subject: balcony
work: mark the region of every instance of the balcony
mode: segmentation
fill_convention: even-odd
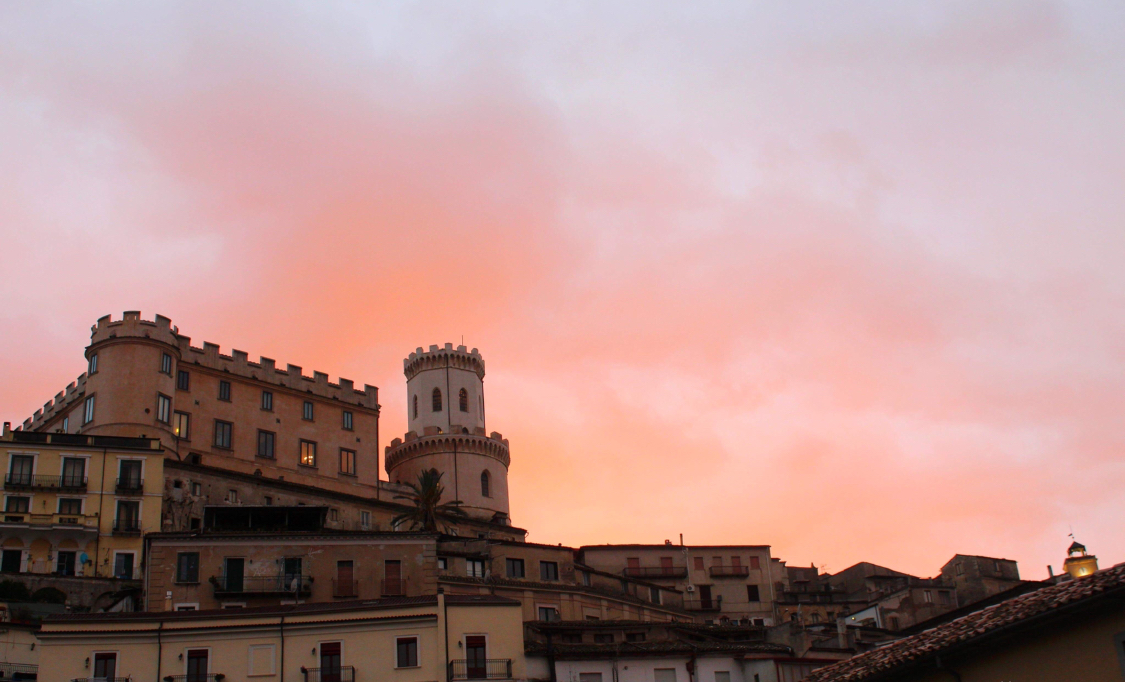
[[[139,536],[141,533],[140,519],[116,519],[113,528],[113,534],[121,536]]]
[[[278,596],[291,595],[308,596],[311,592],[313,578],[307,575],[285,574],[274,574],[272,575],[238,576],[214,576],[209,579],[214,586],[215,596],[244,595],[249,596]]]
[[[406,596],[406,585],[407,581],[404,577],[399,579],[385,579],[381,581],[381,589],[380,594],[385,597],[392,596]]]
[[[83,476],[65,476],[35,475],[20,473],[8,473],[5,477],[5,490],[35,490],[69,492],[85,492],[87,488],[87,478]]]
[[[115,490],[116,494],[124,496],[138,496],[143,495],[144,483],[143,479],[131,477],[117,478]]]
[[[73,514],[31,513],[24,512],[22,513],[6,513],[0,516],[0,523],[37,528],[59,530],[75,530],[85,532],[97,532],[98,526],[98,518],[94,516],[77,515]]]
[[[344,580],[332,579],[333,589],[333,598],[354,598],[358,597],[358,581],[354,580]]]
[[[127,676],[125,677],[100,677],[78,678],[72,678],[70,682],[136,682],[132,677]],[[16,680],[20,678],[12,678]]]
[[[25,664],[4,662],[0,662],[0,679],[9,680],[32,680],[36,679],[38,666],[34,664]]]
[[[506,679],[512,679],[512,664],[511,659],[491,659],[470,661],[466,659],[456,659],[449,662],[449,680]]]
[[[749,567],[745,566],[722,566],[712,565],[709,570],[711,577],[720,578],[740,578],[749,576]]]
[[[225,675],[221,673],[196,673],[198,674],[176,675],[168,675],[163,678],[164,682],[221,682],[225,679]],[[97,678],[98,682],[102,678]]]
[[[659,567],[628,567],[624,569],[623,574],[628,577],[648,579],[666,579],[687,578],[687,570],[686,566],[661,566]]]
[[[352,666],[340,666],[333,668],[309,668],[301,667],[301,671],[304,675],[305,682],[355,682],[355,668]]]
[[[717,597],[707,599],[703,598],[685,599],[684,604],[684,609],[688,611],[701,612],[721,612],[722,596]]]

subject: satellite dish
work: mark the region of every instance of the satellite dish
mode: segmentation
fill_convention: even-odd
[[[79,556],[79,562],[84,564],[89,562],[89,558],[87,554],[85,552],[81,552]]]

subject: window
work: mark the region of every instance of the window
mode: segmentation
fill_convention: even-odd
[[[580,633],[575,633],[573,634],[563,634],[561,635],[563,643],[571,643],[580,644],[582,641],[582,637]]]
[[[69,421],[69,416],[63,418],[62,423],[61,429],[63,433],[68,433]]]
[[[418,418],[418,396],[415,394],[412,401],[412,408],[413,418]]]
[[[548,622],[560,620],[558,608],[553,606],[538,606],[538,614],[539,620]]]
[[[272,506],[273,502],[273,500],[272,496],[264,496],[264,504],[267,506]]]
[[[490,497],[490,477],[489,472],[486,470],[481,473],[481,492],[482,496],[486,497]]]
[[[653,670],[654,677],[653,675],[654,682],[676,682],[676,668],[657,668]]]
[[[207,680],[209,671],[209,649],[188,649],[186,659],[186,679],[192,682]]]
[[[705,570],[704,561],[703,557],[694,557],[693,559],[694,569],[700,571]]]
[[[923,598],[925,603],[932,603],[933,599],[932,592],[929,590],[923,590]]]
[[[27,455],[12,455],[10,458],[10,466],[8,482],[14,485],[22,485],[26,486],[31,485],[33,479],[34,457]]]
[[[401,668],[418,667],[418,641],[417,637],[401,637],[396,639],[396,667]]]
[[[506,565],[507,577],[512,578],[517,578],[521,579],[525,577],[525,568],[523,559],[511,558],[506,558]]]
[[[139,517],[140,503],[137,501],[124,501],[118,500],[115,525],[114,530],[128,532],[140,530]]]
[[[226,502],[235,504],[239,502],[239,495],[237,489],[229,489],[226,498]]]
[[[134,554],[130,552],[116,552],[114,562],[114,577],[120,579],[133,579],[134,575],[133,565],[134,563]]]
[[[263,390],[261,396],[261,409],[267,411],[273,411],[273,395],[271,391],[267,391]]]
[[[88,375],[91,375],[97,372],[98,368],[98,356],[95,352],[95,354],[91,355],[88,362]]]
[[[30,505],[30,498],[25,496],[10,496],[6,498],[5,509],[6,513],[28,513]]]
[[[610,644],[614,643],[615,639],[613,634],[609,633],[595,633],[594,636],[594,643],[603,644]]]
[[[176,583],[199,583],[199,552],[179,552],[177,556]]]
[[[118,479],[118,487],[129,490],[139,490],[143,488],[142,473],[143,462],[139,460],[121,460],[119,464]]]
[[[956,575],[963,575],[964,571],[963,566],[960,562],[956,564],[955,569]]]
[[[169,397],[162,394],[158,394],[157,403],[157,420],[162,423],[169,424],[171,416],[171,400]]]
[[[447,570],[448,566],[448,562],[447,558],[443,557],[439,557],[437,560],[437,568],[440,570]]]
[[[340,448],[340,474],[352,476],[356,475],[356,452],[352,450]]]
[[[275,457],[275,433],[268,431],[258,430],[258,443],[257,456],[272,459]]]
[[[171,376],[172,372],[172,358],[168,353],[163,353],[161,360],[161,367],[160,372]]]
[[[655,604],[661,604],[661,593],[659,588],[655,587],[650,587],[650,601]]]
[[[592,583],[591,578],[591,574],[588,572],[581,572],[581,581],[583,585],[587,586],[591,586]]]
[[[185,370],[178,370],[177,375],[177,389],[186,391],[190,390],[190,373]]]
[[[645,633],[641,632],[635,632],[631,633],[626,633],[625,638],[627,642],[640,642],[645,641]]]
[[[993,571],[996,573],[1000,573],[1001,571],[1000,565],[999,561],[994,561],[993,564]]]
[[[468,577],[483,578],[484,576],[484,561],[480,559],[466,559],[466,572]]]
[[[61,576],[75,576],[76,552],[72,551],[58,551],[56,559],[56,573]]]
[[[334,508],[330,508],[329,513],[329,520],[334,522],[339,520],[339,514],[338,509]]]
[[[83,425],[91,423],[94,419],[95,407],[95,401],[96,395],[91,395],[86,398],[84,406]]]
[[[174,413],[173,422],[173,432],[176,437],[182,440],[190,440],[190,414],[178,411]]]
[[[747,585],[747,598],[749,602],[756,602],[760,601],[759,589],[759,585]]]
[[[86,484],[86,460],[83,458],[64,457],[62,461],[63,464],[61,485],[65,487],[84,487]]]
[[[353,430],[353,413],[350,411],[343,411],[343,417],[342,428],[349,431]]]
[[[602,682],[602,674],[599,672],[592,673],[579,673],[579,682]],[[579,642],[581,641],[579,638]]]
[[[94,655],[94,678],[116,679],[116,671],[117,653],[98,653]]]
[[[70,515],[74,516],[82,514],[83,500],[79,498],[59,498],[58,503],[58,513],[61,515]]]
[[[192,490],[192,494],[196,496],[202,496],[202,484],[194,481],[191,485]]]
[[[468,395],[466,390],[463,387],[459,392],[459,410],[462,412],[469,412],[468,401]]]
[[[750,556],[750,569],[760,569],[760,558],[757,556]]]
[[[229,402],[231,399],[231,386],[230,381],[220,380],[219,385],[219,390],[218,399],[221,401],[225,401]]]
[[[947,591],[939,591],[939,601],[942,605],[947,606],[951,604],[951,594]]]
[[[731,682],[731,676],[730,671],[715,671],[714,676],[715,682]]]
[[[214,447],[224,449],[230,449],[232,441],[232,423],[215,419],[214,436]]]
[[[186,612],[199,610],[197,604],[176,604],[173,610],[180,612]]]
[[[540,571],[540,578],[544,581],[558,581],[558,562],[543,561],[539,561]]]
[[[897,616],[893,615],[889,617],[889,623],[890,629],[895,630],[899,629],[899,620]]]
[[[303,406],[303,419],[310,421],[314,419],[314,404],[310,401],[304,401]]]
[[[300,440],[300,465],[311,467],[316,467],[316,449],[317,445],[315,442],[304,440]]]
[[[432,412],[441,412],[443,408],[442,401],[442,395],[440,389],[434,388],[432,395]]]

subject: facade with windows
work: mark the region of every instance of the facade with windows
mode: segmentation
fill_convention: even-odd
[[[527,679],[519,605],[514,601],[488,595],[464,596],[438,594],[428,596],[210,611],[110,614],[75,614],[47,618],[39,634],[40,650],[39,680],[101,679],[218,680],[278,679],[286,682],[394,679],[403,682],[480,679]]]
[[[114,578],[122,580],[140,580],[143,535],[160,529],[164,457],[157,439],[14,432],[6,425],[0,440],[0,462],[4,467],[3,512],[0,523],[0,572],[66,578]]]

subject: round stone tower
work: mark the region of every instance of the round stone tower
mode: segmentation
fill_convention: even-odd
[[[446,493],[445,501],[462,500],[464,510],[471,516],[507,524],[509,520],[507,473],[509,462],[508,442],[495,432],[486,435],[483,382],[486,364],[476,348],[468,352],[465,347],[446,343],[443,349],[433,344],[427,352],[419,348],[404,360],[404,373],[407,379],[407,403],[409,430],[404,439],[396,439],[386,448],[385,465],[391,482],[415,482],[423,470],[434,468],[442,472]]]

